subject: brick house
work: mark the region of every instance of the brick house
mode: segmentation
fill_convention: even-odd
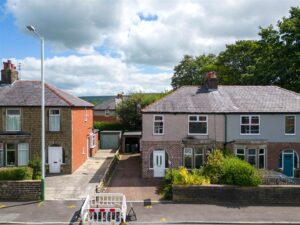
[[[113,97],[101,103],[97,104],[94,108],[94,119],[95,121],[104,122],[115,122],[118,120],[116,112],[116,108],[119,103],[121,103],[126,96],[123,96],[123,94],[119,94],[115,97]]]
[[[46,172],[51,173],[72,173],[89,157],[93,155],[98,148],[98,134],[93,128],[93,105],[87,102],[65,92],[49,84],[45,84],[45,128],[46,132],[45,137]],[[18,72],[14,70],[14,65],[9,61],[4,63],[4,68],[1,72],[0,97],[0,166],[20,166],[27,165],[29,160],[40,158],[41,146],[41,85],[40,81],[28,81],[18,80]]]
[[[218,86],[216,73],[208,73],[203,86],[183,86],[167,96],[143,109],[143,125],[141,145],[143,177],[160,177],[164,175],[165,169],[170,166],[174,168],[184,166],[190,169],[199,168],[204,164],[207,154],[214,149],[218,148],[231,150],[237,156],[247,161],[255,167],[281,171],[288,176],[299,176],[300,134],[300,94],[274,86]]]

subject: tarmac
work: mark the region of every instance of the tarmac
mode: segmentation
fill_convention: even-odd
[[[230,204],[226,205],[189,204],[177,204],[170,202],[152,202],[146,201],[144,202],[128,202],[128,212],[130,211],[127,224],[216,224],[300,224],[300,206],[246,206]],[[63,201],[63,200],[51,200],[42,202],[0,202],[0,224],[79,224],[80,220],[79,212],[83,202],[82,200]]]

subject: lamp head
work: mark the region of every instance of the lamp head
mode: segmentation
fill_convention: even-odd
[[[29,31],[35,32],[35,30],[34,26],[30,25],[28,25],[27,28]]]

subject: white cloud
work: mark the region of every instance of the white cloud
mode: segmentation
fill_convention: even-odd
[[[298,1],[274,0],[163,0],[148,1],[138,0],[111,1],[101,0],[91,0],[87,1],[77,0],[7,0],[6,9],[14,16],[16,25],[25,33],[26,24],[34,24],[54,50],[61,52],[70,49],[82,54],[82,56],[55,57],[47,60],[46,70],[48,79],[59,87],[67,89],[78,95],[113,94],[122,91],[126,92],[132,90],[157,91],[165,89],[170,83],[170,71],[180,60],[184,54],[198,55],[205,53],[217,53],[225,48],[225,44],[232,43],[239,39],[257,39],[258,27],[276,23],[281,18],[288,15],[289,7],[298,5]],[[24,58],[24,78],[38,78],[38,68],[39,62],[32,58]],[[137,66],[146,65],[161,68],[163,72],[151,73],[144,70],[139,70]],[[139,15],[150,16],[155,16],[154,20],[149,21],[140,19]],[[98,50],[102,46],[109,51],[104,53]],[[119,58],[111,58],[110,53],[118,54]]]
[[[89,95],[107,95],[116,94],[120,92],[128,93],[133,91],[152,92],[157,92],[170,89],[170,78],[172,75],[169,71],[165,71],[155,74],[148,74],[133,66],[129,67],[119,59],[107,57],[99,55],[79,56],[72,55],[65,57],[55,57],[50,59],[46,59],[45,64],[45,81],[78,96]],[[20,62],[22,64],[21,79],[26,80],[40,80],[40,60],[35,58],[26,58],[22,60],[12,59],[15,64]]]

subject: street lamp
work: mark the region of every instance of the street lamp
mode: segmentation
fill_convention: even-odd
[[[42,174],[41,185],[41,200],[43,201],[45,198],[45,95],[44,86],[45,88],[44,81],[44,38],[35,30],[34,26],[30,25],[26,28],[31,32],[32,32],[40,39],[41,45],[41,93],[41,170]]]

